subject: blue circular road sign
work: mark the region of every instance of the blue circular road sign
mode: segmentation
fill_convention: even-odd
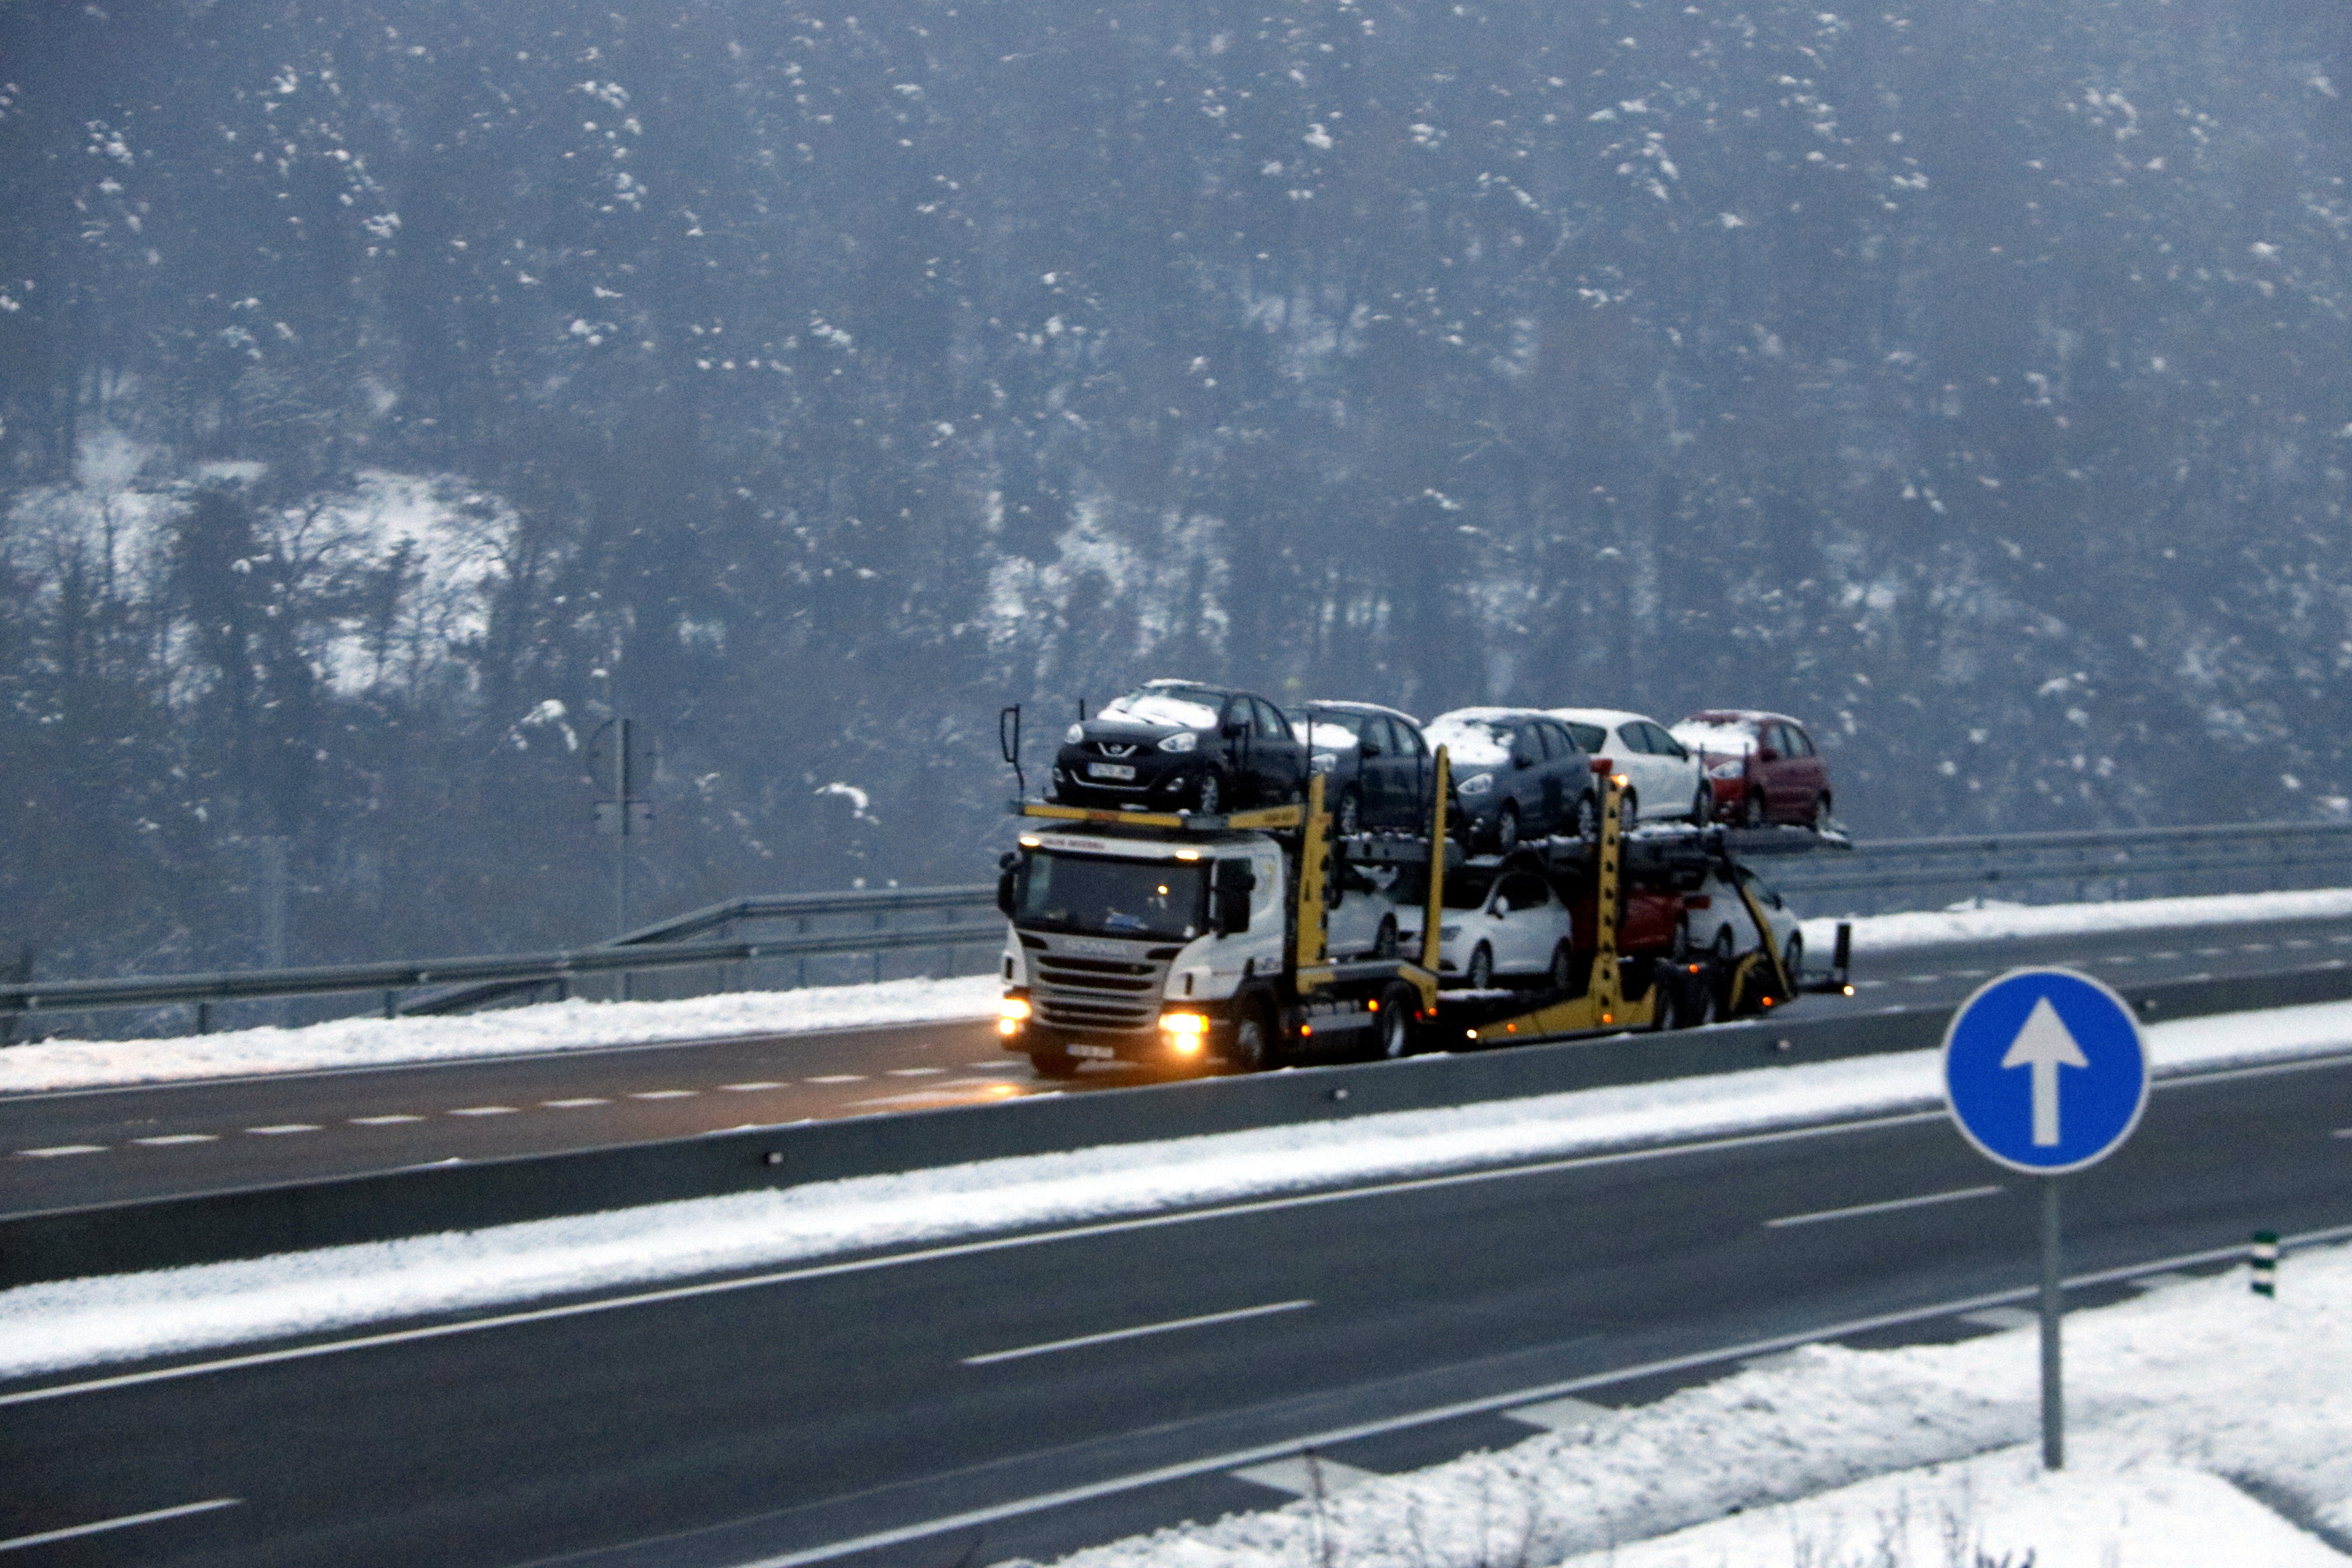
[[[2145,1108],[2148,1091],[2148,1064],[2137,1019],[2126,1003],[2098,980],[2064,969],[2021,969],[2002,975],[1979,989],[1957,1012],[1946,1034],[1942,1055],[1943,1078],[1950,1115],[1965,1137],[1985,1156],[2010,1168],[2034,1173],[2059,1173],[2086,1167],[2107,1156],[2131,1134]]]

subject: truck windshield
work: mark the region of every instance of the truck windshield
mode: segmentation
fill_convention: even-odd
[[[1129,860],[1037,852],[1031,854],[1022,883],[1016,924],[1079,933],[1143,938],[1193,939],[1205,928],[1206,879],[1202,864]]]

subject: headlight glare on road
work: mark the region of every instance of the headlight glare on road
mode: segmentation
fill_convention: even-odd
[[[1157,746],[1162,752],[1179,753],[1195,751],[1198,739],[1197,732],[1190,731],[1182,731],[1164,738]]]

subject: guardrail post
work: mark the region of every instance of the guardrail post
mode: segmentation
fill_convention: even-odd
[[[387,988],[383,992],[382,1005],[382,1016],[387,1020],[398,1018],[397,992],[393,988]]]
[[[208,1035],[211,1031],[211,1005],[210,1002],[199,1001],[196,1005],[195,1032],[199,1035]]]

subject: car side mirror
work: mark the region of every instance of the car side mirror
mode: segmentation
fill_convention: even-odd
[[[1360,755],[1366,760],[1377,758],[1383,754],[1381,747],[1376,742],[1365,742],[1360,744]]]
[[[1755,754],[1759,762],[1769,763],[1779,760],[1779,754],[1770,747],[1759,747]]]
[[[1524,752],[1515,752],[1512,758],[1514,768],[1523,770],[1534,766],[1534,759]]]
[[[1023,858],[1017,852],[1008,851],[1000,858],[1000,874],[997,885],[997,907],[1007,919],[1014,917],[1018,905],[1018,878]]]
[[[1256,877],[1244,860],[1230,858],[1217,860],[1213,882],[1213,928],[1218,937],[1245,933],[1251,927],[1251,896],[1256,887]]]
[[[1244,738],[1248,732],[1249,726],[1246,721],[1235,721],[1227,722],[1222,725],[1220,732],[1223,737],[1229,740]]]

